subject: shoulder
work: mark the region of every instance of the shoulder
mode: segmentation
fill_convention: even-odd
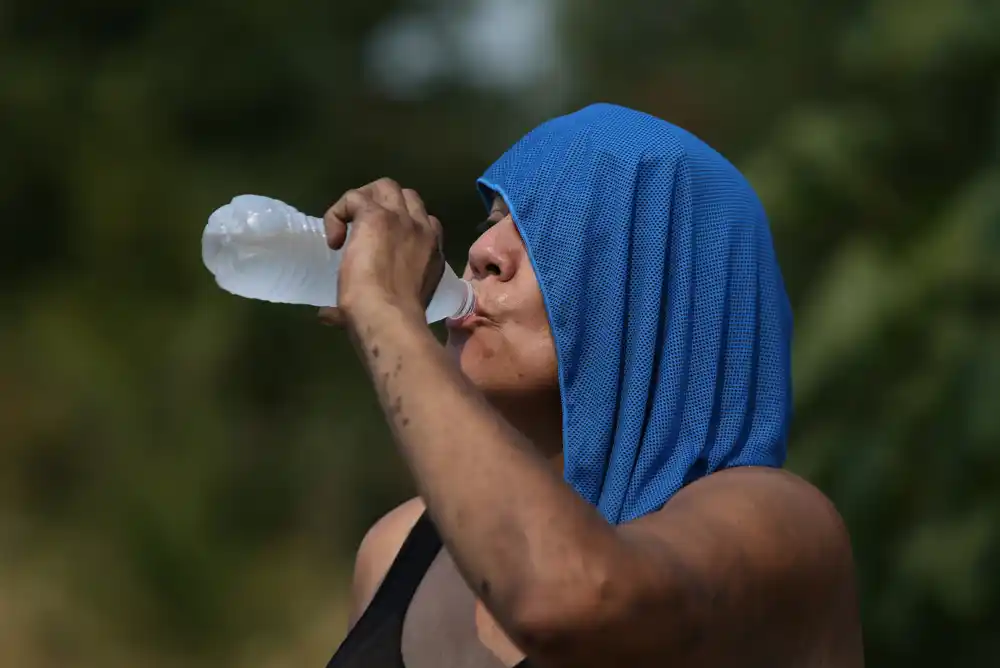
[[[789,522],[812,535],[823,535],[845,549],[849,549],[848,535],[838,512],[830,500],[817,488],[805,480],[785,470],[760,467],[738,467],[718,472],[700,479],[683,489],[660,511],[649,516],[650,520],[664,523],[676,521],[686,515],[727,524],[742,523],[751,518],[762,527],[785,525]]]
[[[849,533],[833,503],[817,488],[798,476],[783,470],[754,467],[739,467],[715,473],[685,488],[658,513],[649,518],[654,532],[677,539],[681,532],[696,531],[707,564],[716,564],[720,569],[738,554],[741,568],[728,570],[729,577],[744,576],[770,585],[793,587],[790,601],[817,596],[824,600],[848,590],[853,593],[854,567]]]
[[[803,479],[785,470],[757,467],[738,467],[709,475],[683,489],[660,511],[650,516],[649,521],[665,528],[695,522],[706,528],[718,532],[718,539],[729,543],[735,536],[748,551],[765,551],[769,548],[795,549],[794,553],[803,558],[803,567],[809,563],[808,557],[824,556],[823,563],[812,566],[828,568],[850,566],[852,561],[849,535],[839,514],[831,501],[817,488]]]
[[[424,502],[418,496],[403,503],[385,515],[368,530],[360,544],[356,555],[352,585],[351,608],[351,626],[357,621],[374,596],[399,551],[410,532],[425,510]]]
[[[861,637],[853,558],[849,534],[836,508],[819,489],[787,471],[743,466],[712,474],[680,491],[662,510],[635,522],[636,530],[656,539],[683,562],[695,585],[691,596],[708,595],[714,600],[705,622],[715,628],[731,626],[729,637],[754,635],[771,658],[792,651],[807,665],[836,657],[835,665],[860,665]]]

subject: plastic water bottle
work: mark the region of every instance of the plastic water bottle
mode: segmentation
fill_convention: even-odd
[[[243,297],[281,303],[335,307],[338,287],[338,270],[342,252],[328,248],[323,219],[305,215],[281,201],[255,195],[241,195],[217,210],[210,216],[202,238],[203,263],[214,276],[219,286],[231,293]],[[446,264],[442,278],[426,311],[428,323],[448,318],[461,318],[473,312],[475,300],[471,285],[462,279]]]

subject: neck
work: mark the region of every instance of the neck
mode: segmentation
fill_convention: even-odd
[[[558,395],[542,397],[535,396],[527,397],[489,397],[490,404],[513,426],[530,441],[535,448],[561,476],[563,472],[563,452],[561,403]]]

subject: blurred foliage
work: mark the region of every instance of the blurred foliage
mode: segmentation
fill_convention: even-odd
[[[199,233],[209,212],[239,192],[273,195],[318,214],[345,189],[387,174],[419,190],[449,229],[449,255],[458,266],[481,213],[472,183],[476,175],[521,133],[546,117],[600,98],[641,108],[695,131],[744,169],[766,202],[796,313],[796,406],[790,466],[823,488],[843,512],[856,543],[870,666],[992,665],[1000,652],[1000,321],[1000,4],[995,0],[724,1],[578,0],[552,3],[556,64],[517,84],[453,67],[402,92],[386,86],[371,63],[391,40],[385,26],[420,24],[446,64],[472,57],[460,44],[499,44],[473,61],[488,64],[522,43],[489,20],[470,37],[452,19],[484,4],[448,1],[232,2],[9,1],[0,8],[0,213],[0,399],[0,666],[251,666],[323,665],[342,635],[350,554],[368,524],[411,490],[357,362],[339,334],[315,326],[310,310],[244,301],[218,291],[200,262]],[[526,0],[508,0],[523,14]]]

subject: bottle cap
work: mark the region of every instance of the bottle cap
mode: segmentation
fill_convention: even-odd
[[[455,314],[451,316],[450,320],[460,320],[473,314],[476,306],[476,298],[471,282],[461,279],[466,291],[465,298],[460,308]]]

